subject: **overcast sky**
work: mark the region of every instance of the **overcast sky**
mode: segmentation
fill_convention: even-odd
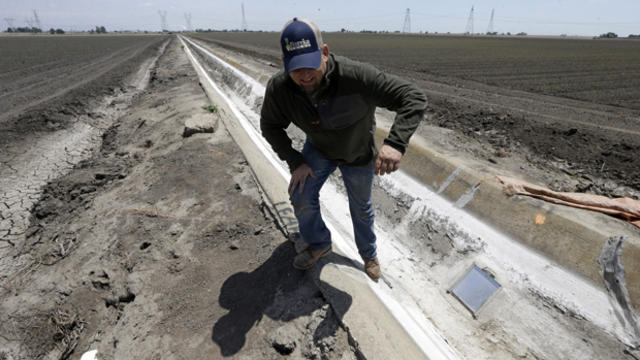
[[[184,30],[188,27],[185,14],[190,14],[192,28],[237,29],[242,28],[242,17],[241,4],[244,4],[246,25],[249,30],[264,30],[279,31],[284,23],[294,15],[314,20],[323,31],[336,31],[342,28],[355,31],[365,30],[403,30],[407,9],[410,9],[410,28],[412,32],[424,31],[462,33],[467,29],[472,5],[474,33],[488,31],[492,9],[495,9],[493,31],[545,35],[582,35],[591,36],[611,31],[623,36],[640,33],[640,0],[446,0],[442,1],[414,0],[367,0],[357,1],[335,0],[312,1],[292,0],[246,0],[242,1],[220,0],[201,1],[197,0],[105,0],[101,1],[81,0],[0,0],[0,20],[3,30],[7,28],[7,19],[13,19],[13,27],[24,26],[35,17],[32,10],[36,10],[44,29],[57,28],[68,30],[88,30],[98,25],[106,27],[108,31],[117,30],[161,30],[161,17],[158,11],[166,11],[166,21],[170,30]]]

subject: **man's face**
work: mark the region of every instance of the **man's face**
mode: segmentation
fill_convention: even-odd
[[[322,59],[320,67],[316,69],[306,68],[297,69],[289,73],[289,75],[294,82],[306,93],[310,94],[318,90],[322,82],[322,80],[326,72],[326,65],[329,53],[328,46],[325,44],[322,49]]]

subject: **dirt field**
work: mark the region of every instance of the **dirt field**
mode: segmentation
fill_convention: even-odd
[[[262,201],[246,161],[216,118],[202,109],[208,102],[176,38],[150,36],[125,38],[98,37],[53,45],[65,60],[31,57],[21,68],[17,61],[0,64],[0,165],[0,359],[78,359],[83,352],[97,348],[101,359],[187,359],[200,358],[279,359],[283,358],[354,359],[363,357],[348,331],[322,294],[328,285],[319,280],[317,271],[301,272],[292,269],[293,246],[285,238]],[[640,148],[637,110],[526,92],[477,82],[469,75],[448,77],[385,61],[375,47],[362,47],[359,54],[349,53],[336,36],[334,50],[373,63],[382,68],[415,80],[427,93],[432,104],[425,128],[452,133],[449,145],[492,165],[513,162],[515,167],[556,188],[638,197],[640,168],[636,154]],[[278,63],[278,45],[262,41],[238,43],[246,33],[237,40],[225,37],[224,44]],[[184,136],[184,122],[191,119],[206,119],[214,124],[213,133]],[[46,37],[29,37],[37,41],[24,46],[25,50],[44,46]],[[352,296],[330,288],[347,305]],[[392,200],[377,212],[398,211]]]
[[[19,114],[23,126],[28,126],[33,121],[44,121],[50,128],[55,120],[55,113],[81,111],[86,101],[113,91],[122,80],[118,75],[129,72],[139,66],[141,57],[148,56],[150,46],[156,45],[163,39],[159,36],[80,36],[58,37],[51,36],[35,37],[0,37],[0,44],[3,54],[0,64],[0,108],[4,109],[0,117],[0,124],[3,130],[7,129],[3,123]],[[64,106],[56,108],[46,101],[65,96],[66,101],[56,100],[55,104]],[[26,122],[24,112],[28,107],[31,111],[31,118],[40,117]],[[37,128],[43,124],[31,124]],[[33,107],[42,104],[38,109]]]
[[[640,158],[634,155],[640,151],[640,112],[637,106],[639,73],[635,65],[638,61],[640,42],[563,39],[530,39],[442,37],[328,33],[324,39],[333,52],[373,64],[382,69],[414,81],[424,90],[430,100],[430,113],[426,120],[429,125],[454,130],[460,137],[459,143],[450,144],[489,164],[498,165],[519,161],[526,176],[556,190],[597,193],[615,197],[625,196],[640,198]],[[277,33],[221,33],[197,33],[195,37],[266,59],[279,66]]]
[[[109,72],[109,85],[94,81],[73,91],[82,99],[90,99],[95,94],[118,93],[105,107],[124,109],[101,115],[104,126],[97,141],[99,148],[86,150],[83,160],[60,176],[55,173],[41,191],[34,185],[10,194],[3,185],[1,206],[0,267],[0,359],[78,359],[83,352],[96,348],[101,359],[199,359],[228,357],[250,359],[310,358],[355,359],[360,352],[350,344],[349,336],[319,290],[318,272],[296,272],[289,262],[295,252],[261,202],[257,187],[239,150],[224,130],[183,137],[184,123],[189,118],[215,117],[201,108],[208,103],[195,74],[175,37],[165,47],[157,40],[137,60],[138,66],[160,54],[157,63],[151,63],[150,85],[143,92],[130,85],[134,65],[118,67]],[[29,146],[42,146],[42,137],[32,132],[38,123],[30,110],[25,116],[28,126],[23,125],[19,116],[3,123],[4,146],[28,153]],[[76,112],[58,114],[55,133],[74,134],[75,125],[92,119]],[[3,182],[8,176],[4,169],[38,171],[16,154],[10,156],[3,148]],[[27,193],[34,198],[25,231],[16,231],[18,220],[12,216],[23,210],[17,203],[25,202]],[[83,102],[82,110],[102,114],[98,100]],[[48,107],[65,109],[66,95],[47,102]],[[51,163],[59,157],[72,161],[64,152],[47,154]],[[343,294],[346,305],[350,296]]]
[[[454,83],[458,80],[470,80],[494,86],[623,107],[640,110],[640,105],[636,99],[640,96],[640,70],[634,65],[640,61],[640,41],[630,40],[602,40],[555,38],[439,36],[353,33],[325,33],[323,39],[335,53],[374,63],[381,68],[391,71],[400,69],[445,78]],[[230,45],[248,45],[258,48],[270,48],[269,54],[279,57],[278,33],[269,32],[256,33],[217,32],[195,34],[199,38],[223,41]]]

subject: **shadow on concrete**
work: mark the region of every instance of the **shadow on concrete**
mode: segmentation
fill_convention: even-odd
[[[212,340],[219,345],[222,356],[232,356],[238,353],[245,344],[247,334],[254,325],[260,322],[264,315],[279,321],[287,322],[303,316],[308,316],[328,302],[320,291],[321,287],[324,294],[329,294],[334,316],[327,316],[317,328],[313,338],[315,342],[334,335],[342,322],[342,317],[351,306],[352,298],[349,294],[321,281],[319,277],[321,269],[327,263],[356,267],[351,260],[343,256],[333,253],[325,258],[310,270],[302,271],[293,268],[292,261],[296,253],[293,244],[287,241],[276,248],[270,258],[252,272],[240,272],[232,275],[223,283],[218,301],[222,308],[228,309],[228,313],[217,320],[212,329]]]

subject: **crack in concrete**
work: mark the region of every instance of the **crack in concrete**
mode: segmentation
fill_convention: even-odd
[[[609,238],[603,247],[601,254],[597,261],[601,264],[602,275],[609,293],[616,301],[622,310],[624,315],[624,319],[631,327],[633,331],[633,345],[636,349],[640,347],[640,329],[633,313],[633,309],[630,300],[629,293],[627,289],[623,265],[621,259],[622,248],[625,236],[616,235]]]
[[[316,273],[312,278],[316,286],[320,293],[321,298],[323,299],[324,303],[329,305],[332,311],[334,317],[340,327],[344,330],[347,335],[347,340],[351,348],[353,354],[357,360],[367,360],[366,356],[363,353],[358,342],[350,328],[344,322],[342,318],[347,309],[342,309],[342,305],[336,304],[334,300],[324,287],[319,277],[319,273]]]
[[[455,206],[459,208],[463,208],[474,198],[475,194],[479,187],[481,183],[478,183],[469,190],[466,192],[456,201]]]
[[[459,174],[459,173],[467,167],[467,166],[462,165],[464,166],[459,167],[453,172],[449,175],[447,179],[442,183],[437,192],[437,194],[441,194],[455,179]]]

